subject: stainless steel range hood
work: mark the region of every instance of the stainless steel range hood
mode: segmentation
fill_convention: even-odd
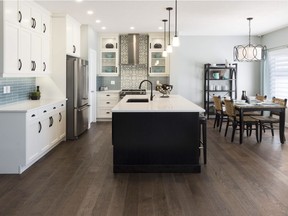
[[[138,65],[139,63],[139,34],[128,34],[128,65]]]

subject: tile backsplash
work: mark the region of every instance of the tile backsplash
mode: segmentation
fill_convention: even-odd
[[[30,78],[0,78],[0,105],[16,102],[29,99],[29,93],[35,90],[36,82],[36,78],[32,78],[28,77]],[[3,90],[4,86],[10,86],[10,93],[4,94]]]

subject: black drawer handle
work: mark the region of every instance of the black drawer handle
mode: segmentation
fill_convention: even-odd
[[[33,114],[32,113],[31,117],[35,117],[37,115]]]
[[[40,133],[42,129],[42,125],[40,121],[38,122],[39,128],[38,133]]]
[[[59,122],[63,121],[62,120],[62,115],[63,114],[59,113]]]
[[[110,112],[106,112],[106,114],[110,114]]]
[[[18,70],[21,70],[22,68],[22,62],[20,58],[19,61],[18,59],[19,65]]]
[[[19,17],[18,22],[21,23],[22,19],[22,15],[21,11],[18,11]]]
[[[43,72],[47,71],[46,70],[46,64],[47,63],[43,62]]]
[[[76,53],[76,47],[77,46],[73,45],[73,53]]]
[[[48,110],[44,110],[43,113],[46,113],[47,111]]]
[[[106,102],[106,104],[110,104],[110,102]]]
[[[44,22],[43,27],[43,33],[46,33],[46,24]]]

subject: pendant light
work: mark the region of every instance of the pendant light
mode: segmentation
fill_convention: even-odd
[[[251,20],[254,19],[250,17],[246,19],[249,21],[249,44],[247,45],[238,45],[234,47],[234,61],[245,62],[259,61],[265,59],[266,46],[259,45],[255,45],[251,44]]]
[[[162,53],[162,57],[167,57],[166,44],[166,24],[167,20],[165,19],[163,20],[162,20],[164,24],[164,49]]]
[[[171,7],[167,7],[166,10],[168,10],[169,14],[169,23],[168,30],[169,28],[168,33],[168,40],[167,53],[172,53],[172,46],[170,42],[170,37],[171,39],[170,32],[170,19],[171,21],[170,16],[171,9],[172,10],[174,9]]]
[[[180,45],[180,41],[178,35],[178,31],[177,27],[178,23],[178,19],[177,21],[178,17],[177,18],[178,14],[178,5],[177,0],[175,0],[175,34],[173,38],[172,45],[175,47],[179,47]]]

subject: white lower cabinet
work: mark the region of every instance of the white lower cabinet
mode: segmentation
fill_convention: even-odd
[[[58,144],[66,138],[66,101],[62,101],[54,104],[51,104],[34,109],[30,111],[24,112],[6,111],[2,113],[0,109],[0,135],[1,139],[0,152],[0,174],[21,173],[29,167]]]
[[[111,120],[112,118],[112,108],[118,103],[120,99],[119,95],[119,91],[104,91],[102,92],[98,92],[97,95],[97,120]]]

